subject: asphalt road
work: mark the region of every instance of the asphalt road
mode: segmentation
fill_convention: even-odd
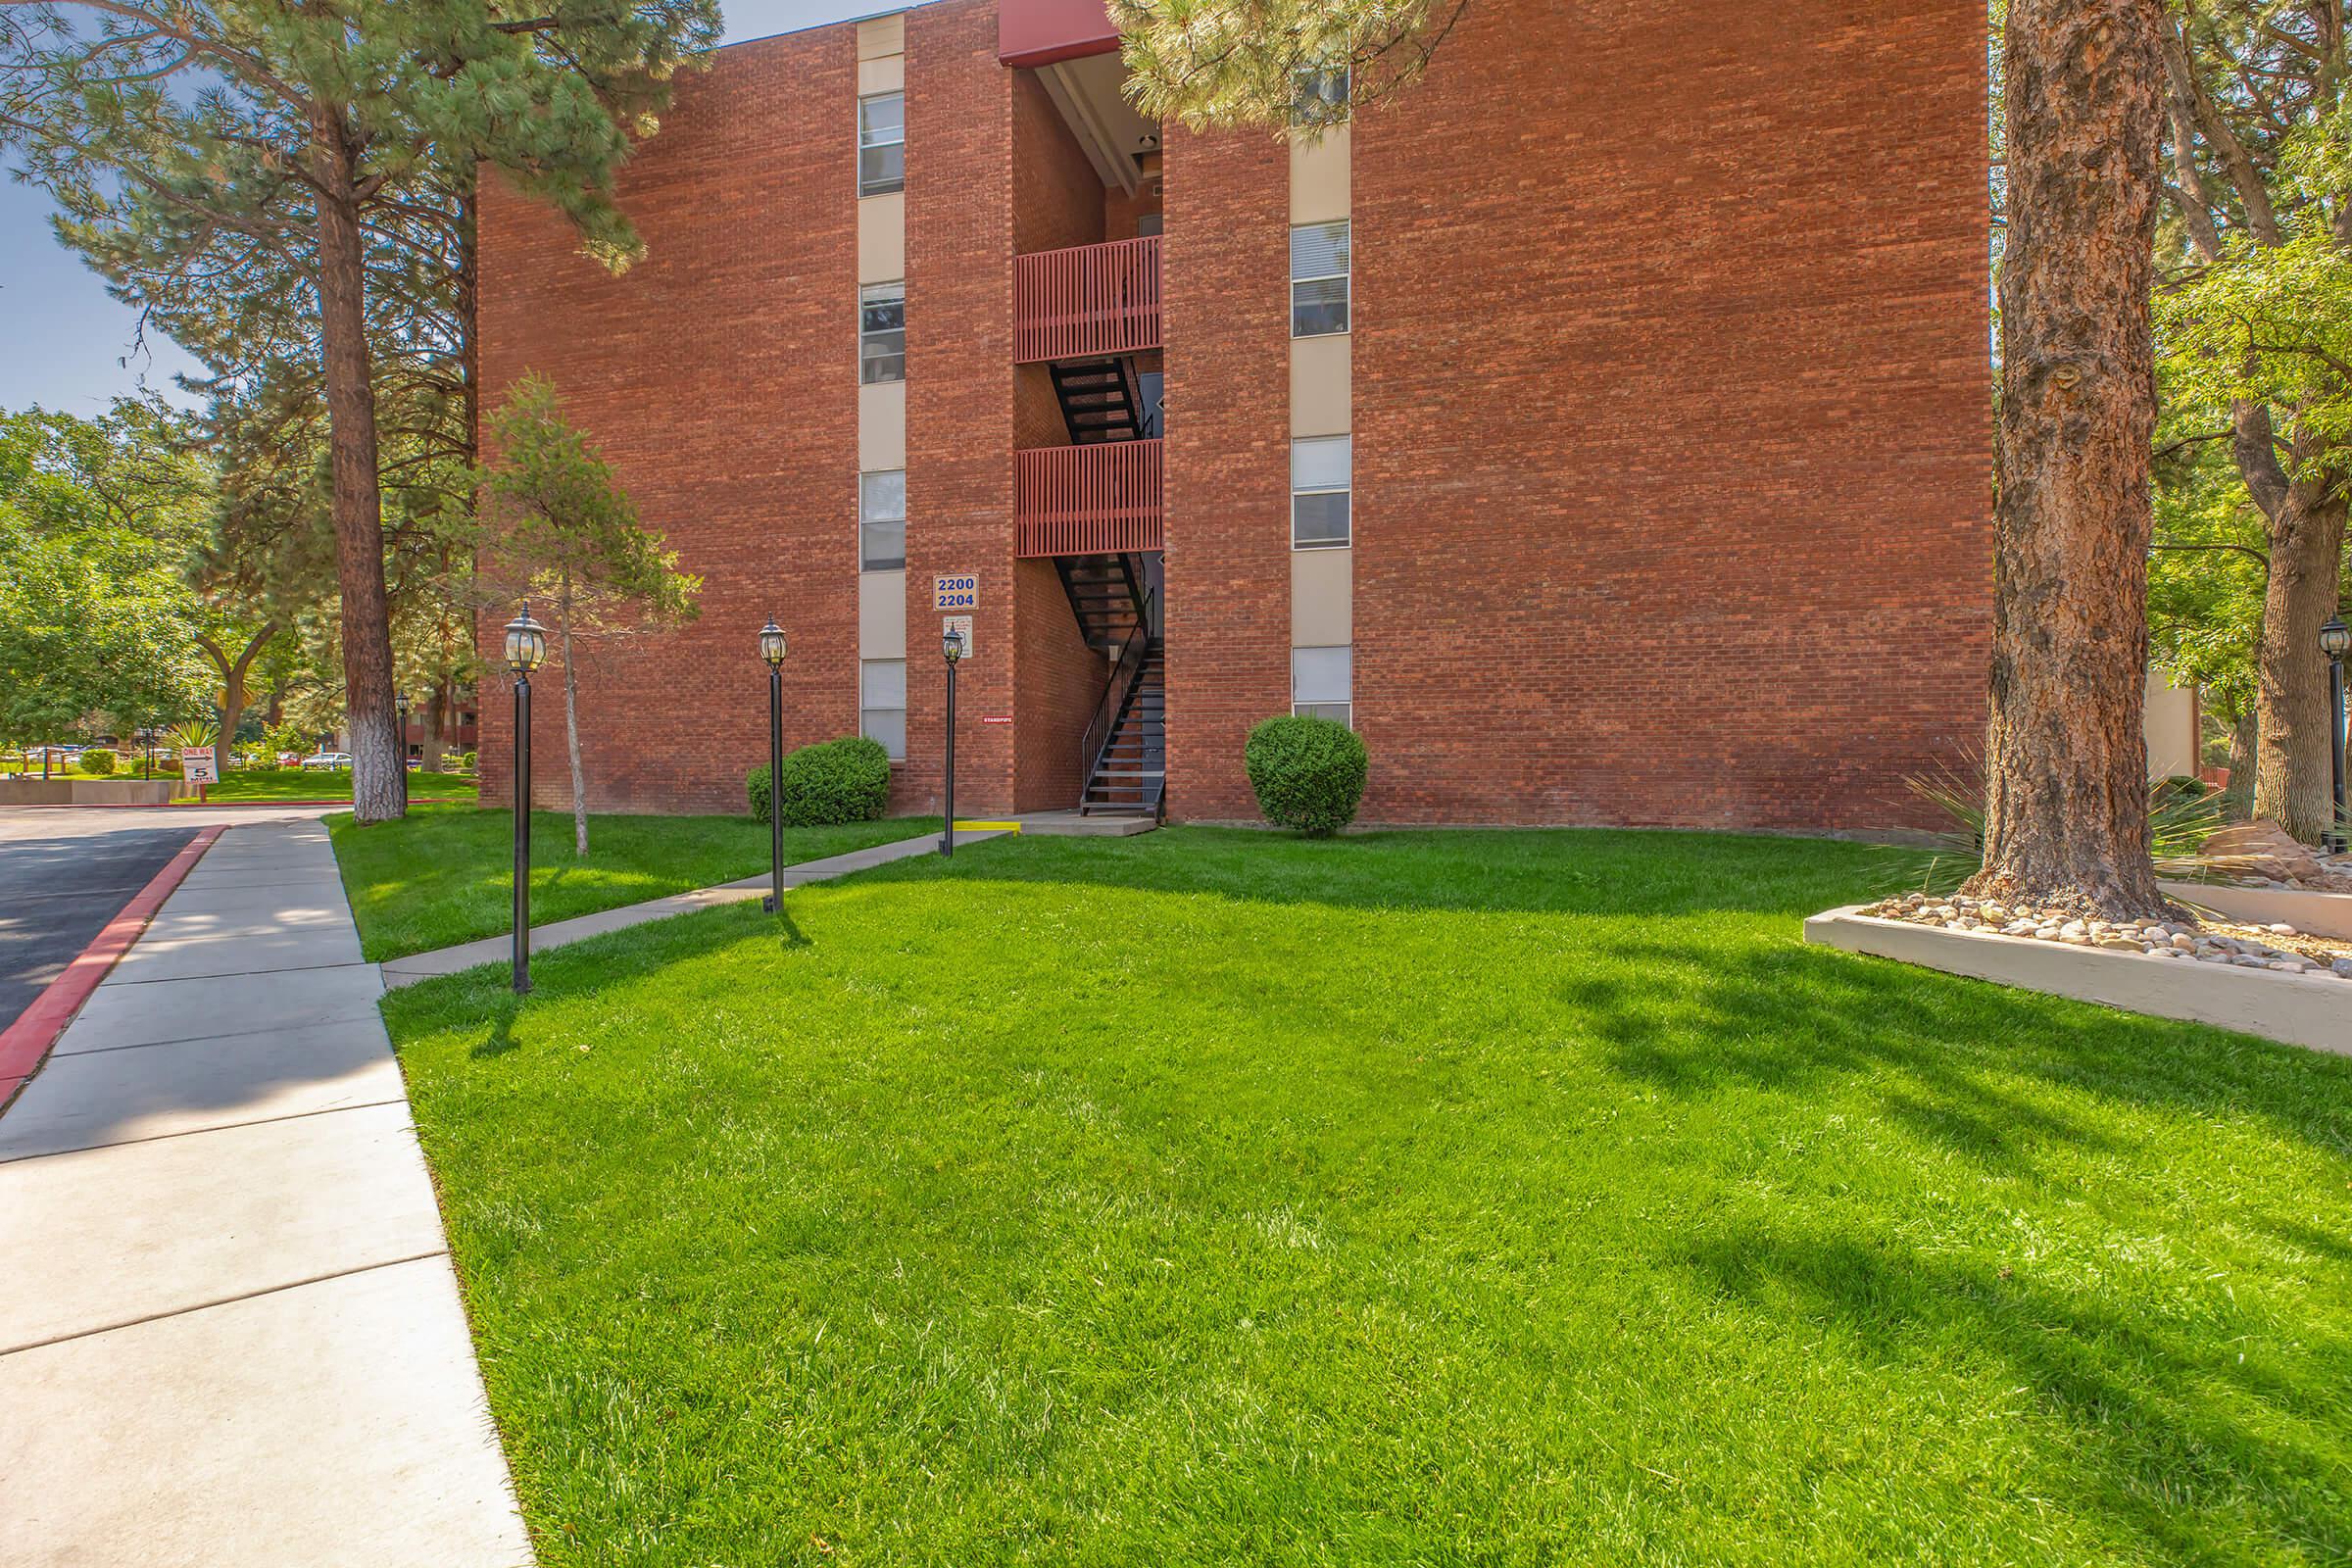
[[[197,825],[124,825],[112,831],[89,831],[84,824],[57,821],[55,832],[43,833],[40,820],[24,820],[30,813],[11,812],[10,832],[0,833],[0,1029],[13,1022],[126,903],[195,836]]]

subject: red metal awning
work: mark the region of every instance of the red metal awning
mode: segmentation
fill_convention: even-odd
[[[1120,38],[1108,20],[1103,0],[999,0],[999,58],[1006,67],[1039,67],[1081,57],[1115,52]]]

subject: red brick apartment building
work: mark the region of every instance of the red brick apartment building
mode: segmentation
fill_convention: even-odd
[[[580,662],[594,805],[614,809],[741,811],[743,771],[766,756],[761,621],[784,624],[787,745],[865,731],[902,756],[897,803],[937,808],[945,716],[937,578],[975,578],[974,652],[959,675],[957,803],[971,813],[1093,807],[1213,820],[1254,816],[1241,753],[1252,722],[1298,709],[1352,722],[1374,759],[1365,820],[1864,827],[1909,816],[1900,777],[1981,735],[1990,637],[1984,0],[1477,0],[1417,87],[1315,141],[1158,126],[1129,107],[1101,0],[944,0],[904,12],[728,47],[692,78],[622,182],[650,258],[621,277],[601,272],[552,215],[495,189],[481,207],[481,367],[490,397],[527,370],[549,375],[705,588],[701,620],[676,634],[592,648]],[[496,681],[482,703],[485,794],[510,773],[512,709]],[[562,705],[541,703],[541,757],[561,757]]]

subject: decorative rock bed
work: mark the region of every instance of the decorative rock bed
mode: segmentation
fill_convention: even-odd
[[[2016,906],[1960,896],[1939,897],[1916,892],[1859,907],[1858,913],[1877,918],[2175,959],[2294,974],[2313,974],[2352,981],[2352,940],[2305,933],[2287,922],[2257,925],[2230,921],[2147,920],[2116,922],[2087,918],[2066,911]]]
[[[1828,910],[1804,922],[1805,941],[2028,990],[2167,1018],[2204,1023],[2352,1056],[2352,978],[2336,965],[2352,956],[2352,944],[2323,941],[2305,934],[2180,919],[2145,922],[2101,922],[2031,909],[1922,896]]]

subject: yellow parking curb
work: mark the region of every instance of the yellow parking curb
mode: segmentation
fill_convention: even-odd
[[[1018,834],[1021,830],[1021,824],[1017,821],[970,821],[958,819],[954,824],[956,831],[999,831]]]

